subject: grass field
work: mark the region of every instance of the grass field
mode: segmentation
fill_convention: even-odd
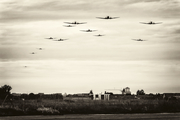
[[[20,100],[10,101],[6,101],[0,108],[0,114],[1,116],[12,115],[52,115],[73,114],[114,114],[135,113],[153,113],[174,112],[180,112],[180,100],[173,100],[169,101],[163,100],[147,100],[139,99],[141,100],[135,99],[131,99],[133,100],[129,100],[109,101],[104,101],[84,100],[69,101],[57,100],[23,100],[25,101]]]
[[[72,120],[158,120],[179,120],[180,116],[180,113],[165,113],[161,114],[161,113],[150,114],[146,113],[148,114],[87,114],[76,114],[60,115],[42,116],[44,115],[38,116],[12,116],[0,117],[0,120],[67,120],[65,119]]]

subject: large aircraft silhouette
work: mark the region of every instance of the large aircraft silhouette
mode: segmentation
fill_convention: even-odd
[[[120,17],[113,17],[107,16],[105,17],[97,17],[95,18],[104,19],[115,19]]]
[[[163,22],[154,23],[156,22],[151,21],[149,22],[145,23],[147,22],[141,22],[139,23],[146,24],[150,24],[148,25],[157,24],[161,24]]]
[[[86,24],[88,22],[80,22],[82,23],[78,22],[74,21],[76,22],[65,22],[63,23],[72,24]]]

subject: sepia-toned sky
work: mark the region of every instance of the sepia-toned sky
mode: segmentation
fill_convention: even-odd
[[[155,93],[180,92],[180,15],[180,0],[87,0],[15,0],[1,0],[0,5],[0,85],[8,84],[13,87],[11,92],[24,93],[75,93],[85,93],[91,90],[95,93],[103,92],[107,89],[122,89],[128,86],[134,95],[138,89],[144,89],[145,93]],[[64,27],[65,22],[87,22],[87,24],[76,25],[73,27]],[[141,24],[139,22],[150,22],[148,21],[163,22],[162,24],[151,25]],[[95,17],[107,17],[105,16],[120,17],[117,19],[108,20],[104,19],[98,19]],[[65,41],[55,41],[44,38],[53,37],[58,38],[69,39]],[[85,32],[79,31],[88,29],[98,30],[94,32]],[[147,41],[135,41],[131,39],[142,39]],[[106,36],[96,37],[98,33]],[[37,49],[42,47],[42,50]],[[35,54],[30,53],[35,52]]]

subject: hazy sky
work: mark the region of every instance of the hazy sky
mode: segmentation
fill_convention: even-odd
[[[103,92],[107,89],[122,89],[129,86],[133,94],[139,89],[143,89],[147,93],[180,92],[180,15],[180,0],[20,0],[1,0],[0,3],[0,81],[0,85],[8,84],[13,88],[11,92],[26,93],[37,93],[41,92],[48,93],[83,93],[88,92],[92,89],[94,93],[98,93]],[[64,27],[65,22],[75,22],[73,21],[84,22],[88,24],[77,25],[74,27]],[[162,24],[152,25],[141,24],[138,22],[150,22],[148,21],[163,22]],[[98,19],[95,17],[104,17],[106,16],[119,17],[121,18],[108,20],[102,19]],[[55,41],[45,38],[50,37],[69,39],[65,41]],[[87,29],[99,30],[98,31],[86,33],[79,30],[86,30]],[[131,40],[134,39],[142,39],[147,40],[142,42]],[[99,34],[104,34],[105,36],[99,37],[93,36]],[[34,52],[37,54],[29,54]],[[42,47],[42,50],[37,49]]]

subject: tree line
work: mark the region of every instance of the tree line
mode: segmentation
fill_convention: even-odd
[[[41,98],[46,99],[63,99],[63,98],[62,94],[47,94],[49,95],[45,94],[45,95],[30,93],[31,94],[22,94],[19,96],[12,96],[11,92],[10,92],[12,89],[12,87],[8,85],[3,85],[5,86],[1,86],[0,89],[0,99],[4,99],[8,98],[19,99],[23,98],[26,99],[37,99]],[[145,93],[143,89],[139,90],[137,90],[136,95],[145,95]],[[91,89],[90,94],[93,94],[92,90]]]

